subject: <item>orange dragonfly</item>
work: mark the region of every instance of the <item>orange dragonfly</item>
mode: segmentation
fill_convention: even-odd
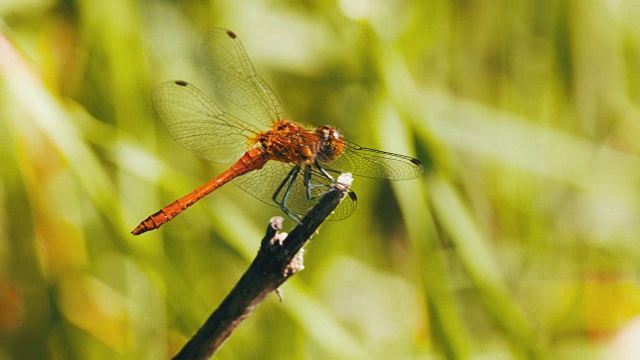
[[[206,32],[200,45],[200,52],[209,81],[222,99],[244,112],[247,120],[242,120],[224,111],[208,96],[186,81],[172,81],[161,84],[153,93],[154,108],[170,134],[182,146],[205,159],[216,162],[236,161],[230,168],[197,189],[146,218],[132,232],[135,236],[158,228],[213,191],[230,181],[263,202],[280,208],[297,222],[317,202],[319,198],[337,184],[332,175],[347,172],[364,177],[395,180],[413,179],[423,175],[424,165],[415,158],[362,147],[348,141],[334,128],[325,125],[309,130],[286,119],[279,101],[271,89],[257,74],[240,41],[232,31],[218,28]],[[330,216],[329,220],[340,220],[348,217],[356,210],[356,193],[350,192]]]

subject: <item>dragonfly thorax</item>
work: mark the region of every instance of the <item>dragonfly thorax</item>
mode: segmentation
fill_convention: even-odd
[[[263,147],[264,151],[270,159],[279,161],[304,165],[312,165],[317,160],[324,162],[328,162],[334,159],[344,151],[346,145],[341,134],[334,129],[328,126],[322,126],[310,131],[297,124],[285,120],[281,120],[271,129],[260,134],[257,138],[257,142]]]

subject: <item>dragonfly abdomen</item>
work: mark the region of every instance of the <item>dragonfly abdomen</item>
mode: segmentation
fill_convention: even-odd
[[[228,169],[202,186],[196,189],[190,193],[176,200],[145,219],[132,231],[132,235],[138,235],[158,228],[194,204],[202,198],[233,179],[250,171],[262,168],[268,159],[263,148],[257,147],[249,150],[234,164]]]

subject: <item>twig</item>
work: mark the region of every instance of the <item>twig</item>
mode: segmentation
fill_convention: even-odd
[[[351,180],[350,174],[343,174],[337,180],[346,186],[337,186],[335,191],[330,191],[320,199],[288,236],[284,233],[278,233],[282,228],[282,217],[276,217],[272,218],[263,239],[257,256],[232,290],[197,332],[173,358],[175,360],[209,359],[214,353],[240,324],[266,297],[270,293],[276,291],[287,279],[303,269],[302,256],[300,250],[311,237],[326,218],[337,206],[347,193]],[[282,300],[282,294],[278,291],[278,295]]]

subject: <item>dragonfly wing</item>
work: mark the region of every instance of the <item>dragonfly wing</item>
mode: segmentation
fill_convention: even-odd
[[[242,44],[235,34],[228,29],[214,28],[205,33],[200,45],[200,51],[204,68],[212,86],[216,92],[246,112],[261,124],[270,126],[283,117],[283,110],[280,102],[268,85],[257,74]]]
[[[274,201],[274,195],[294,166],[290,164],[276,161],[268,161],[264,167],[235,178],[233,182],[242,189],[268,205],[279,207],[286,192],[287,183],[282,189]],[[286,208],[293,214],[303,217],[320,199],[326,192],[332,189],[333,181],[318,173],[312,171],[310,185],[311,200],[307,195],[307,188],[304,182],[304,170],[300,170],[293,182],[286,201]],[[351,190],[349,195],[343,200],[328,218],[330,220],[341,220],[347,218],[355,211],[357,203],[355,195]]]
[[[350,172],[355,175],[372,178],[395,180],[405,180],[417,178],[424,173],[424,165],[418,160],[408,156],[396,154],[368,148],[361,147],[353,143],[345,141],[347,146],[342,154],[333,160],[326,162],[320,162],[321,166],[327,170],[335,173]]]
[[[247,124],[220,109],[209,97],[187,82],[181,81],[170,81],[162,84],[153,91],[153,104],[156,111],[171,136],[185,148],[210,161],[225,162],[236,160],[245,152],[248,146],[247,139],[256,131]]]

